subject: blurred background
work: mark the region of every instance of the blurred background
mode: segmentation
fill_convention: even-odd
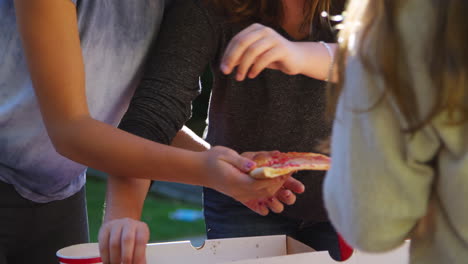
[[[145,202],[144,210],[142,216],[142,220],[148,224],[151,232],[150,242],[161,242],[185,240],[191,240],[195,246],[202,244],[205,238],[205,226],[202,211],[202,187],[196,186],[164,182],[154,182]],[[93,169],[89,169],[87,175],[87,200],[90,235],[91,242],[97,242],[98,232],[102,222],[106,187],[106,174]],[[191,119],[186,125],[202,137],[206,124],[207,109],[211,90],[212,79],[210,70],[207,69],[201,79],[203,88],[202,93],[195,101],[193,105],[193,114]]]

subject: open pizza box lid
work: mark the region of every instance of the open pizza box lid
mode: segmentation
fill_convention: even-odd
[[[327,252],[318,252],[307,246],[291,238],[284,235],[255,237],[209,240],[205,241],[204,245],[197,248],[193,247],[189,241],[148,244],[147,251],[147,263],[168,264],[188,263],[195,264],[227,263],[244,264],[258,263],[271,264],[281,263],[308,264],[334,264],[338,263],[357,264],[388,264],[409,263],[409,242],[407,242],[401,247],[393,251],[382,254],[369,254],[356,251],[353,254],[348,260],[341,262],[334,261]]]

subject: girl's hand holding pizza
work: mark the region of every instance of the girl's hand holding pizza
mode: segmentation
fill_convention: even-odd
[[[305,186],[299,181],[291,177],[292,173],[288,173],[290,174],[284,175],[285,181],[282,187],[271,197],[264,199],[259,199],[250,201],[244,204],[250,209],[256,212],[261,215],[267,215],[270,210],[275,213],[281,213],[284,209],[284,204],[291,205],[295,203],[296,199],[296,193],[299,194],[304,192]],[[265,151],[261,152],[247,152],[240,154],[244,157],[251,159],[258,159],[264,157],[273,156],[279,153],[278,151],[272,151],[268,152]]]
[[[255,212],[261,215],[265,216],[269,214],[269,210],[275,213],[281,213],[284,209],[284,205],[293,205],[296,201],[296,197],[295,193],[299,194],[304,192],[305,188],[303,184],[299,181],[291,177],[291,173],[285,176],[286,180],[281,188],[275,194],[275,195],[265,199],[258,199],[249,201],[243,204],[250,209]]]
[[[223,73],[230,74],[236,66],[237,67],[236,80],[241,81],[247,77],[254,78],[262,71],[266,68],[280,70],[287,74],[293,75],[301,73],[305,63],[301,43],[289,41],[274,30],[260,24],[253,24],[236,35],[230,42],[227,47],[221,62],[221,69]]]
[[[222,147],[214,147],[209,150],[202,153],[205,157],[205,163],[206,167],[205,174],[207,178],[205,185],[223,193],[245,204],[250,201],[258,199],[267,199],[275,195],[282,188],[288,177],[280,177],[272,179],[267,179],[257,180],[249,176],[247,173],[255,168],[256,164],[249,159],[241,156],[236,152],[228,148]]]

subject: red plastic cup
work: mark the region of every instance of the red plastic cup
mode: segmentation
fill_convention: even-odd
[[[102,264],[102,261],[100,257],[98,243],[88,243],[86,244],[80,244],[67,247],[59,250],[56,254],[59,260],[60,264]]]

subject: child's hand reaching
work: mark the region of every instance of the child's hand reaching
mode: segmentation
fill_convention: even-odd
[[[223,73],[230,74],[237,65],[236,80],[241,81],[247,77],[254,78],[266,68],[281,70],[284,73],[292,75],[301,73],[303,66],[303,58],[301,49],[299,43],[293,42],[286,39],[274,30],[260,24],[253,24],[236,35],[230,42],[227,47],[221,62],[221,69]]]
[[[237,81],[243,81],[246,77],[251,78],[256,78],[265,68],[279,70],[286,74],[290,75],[303,74],[309,77],[321,80],[332,81],[336,81],[337,77],[336,70],[332,67],[337,45],[335,44],[320,42],[296,42],[288,40],[271,28],[258,24],[253,24],[237,34],[229,43],[222,58],[220,67],[223,74],[231,74],[237,66],[237,71],[235,77]]]

